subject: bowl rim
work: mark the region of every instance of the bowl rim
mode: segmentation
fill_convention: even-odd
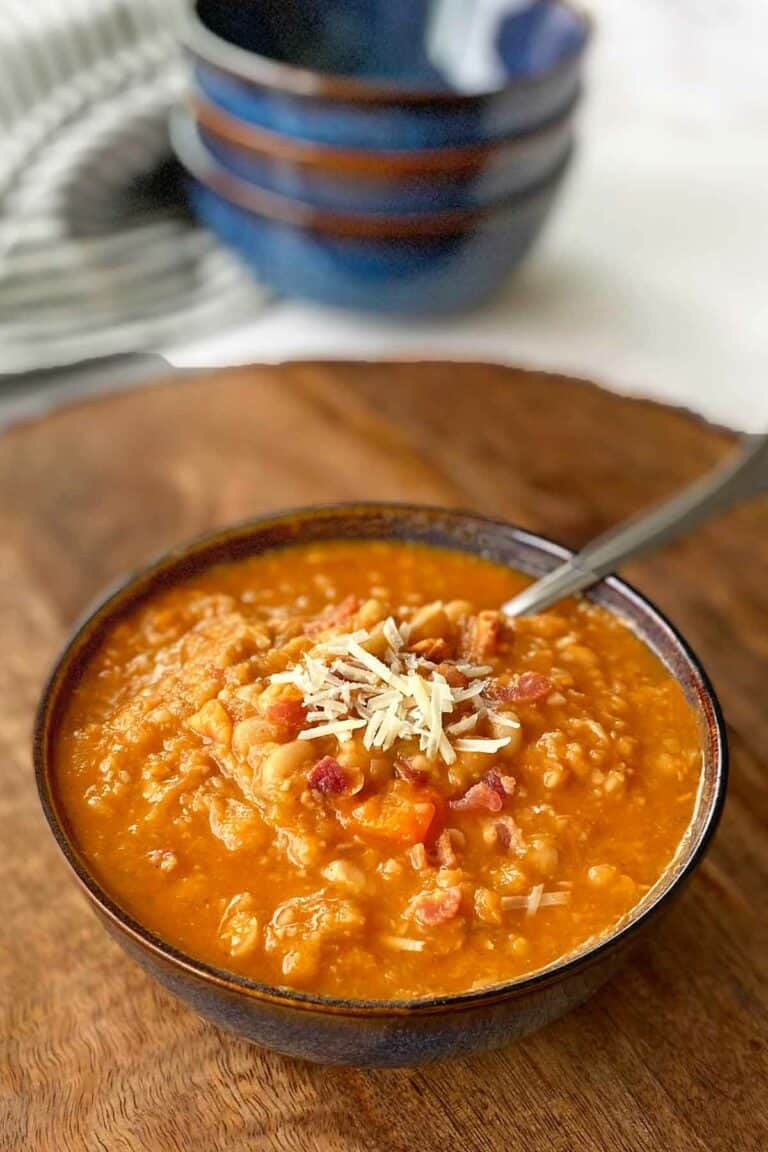
[[[241,47],[220,36],[208,27],[199,12],[200,0],[195,0],[188,7],[180,28],[181,43],[192,57],[248,84],[272,91],[299,97],[313,97],[332,102],[357,102],[366,104],[440,107],[477,108],[503,95],[537,88],[566,72],[586,51],[594,31],[593,16],[572,0],[547,0],[553,4],[569,12],[578,23],[582,34],[580,44],[562,57],[553,65],[510,80],[498,87],[470,93],[410,88],[317,70],[287,63]]]
[[[340,236],[368,239],[406,239],[421,240],[459,235],[486,221],[503,219],[544,202],[553,194],[570,165],[574,152],[574,143],[551,172],[531,186],[514,193],[495,204],[421,213],[340,212],[314,206],[305,201],[258,187],[230,172],[206,149],[197,124],[188,111],[181,107],[173,109],[170,119],[170,135],[173,151],[184,169],[198,182],[230,203],[255,215],[297,228]]]
[[[710,802],[684,861],[666,886],[619,928],[590,947],[521,978],[472,991],[413,999],[366,1000],[324,996],[258,982],[198,960],[162,939],[124,910],[99,882],[78,849],[57,806],[49,750],[53,709],[66,687],[78,655],[124,609],[138,602],[155,582],[174,572],[186,559],[200,560],[217,549],[271,529],[346,515],[425,516],[511,533],[515,540],[558,562],[573,556],[573,551],[550,539],[499,519],[466,510],[400,502],[361,501],[312,505],[268,513],[209,532],[160,554],[111,585],[80,617],[71,630],[45,682],[36,713],[33,732],[33,764],[38,795],[47,824],[70,869],[100,915],[154,958],[206,983],[263,1003],[342,1016],[399,1018],[447,1011],[462,1011],[503,1002],[546,987],[595,964],[635,936],[682,887],[701,862],[719,822],[725,800],[728,776],[728,746],[724,717],[711,681],[689,643],[656,605],[627,582],[611,574],[587,593],[589,597],[607,587],[653,623],[685,661],[698,691],[709,707],[712,722],[708,729],[714,779]],[[264,550],[290,546],[291,542],[267,545]],[[221,562],[209,555],[208,564]]]
[[[470,146],[404,150],[343,147],[291,136],[263,127],[231,113],[197,91],[189,94],[188,106],[198,125],[228,147],[304,167],[331,167],[334,171],[383,178],[411,175],[441,176],[480,170],[491,160],[512,161],[515,156],[573,131],[576,110],[580,100],[580,93],[555,117],[533,130]]]

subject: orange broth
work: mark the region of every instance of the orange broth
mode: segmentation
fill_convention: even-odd
[[[517,572],[469,554],[395,542],[337,542],[293,547],[218,567],[154,595],[110,628],[74,689],[62,722],[55,759],[56,782],[75,841],[104,889],[140,923],[193,957],[264,983],[346,998],[411,998],[458,993],[525,976],[613,931],[672,862],[692,818],[702,767],[697,723],[680,687],[646,646],[620,620],[585,599],[569,600],[540,615],[506,623],[496,609],[529,581]]]

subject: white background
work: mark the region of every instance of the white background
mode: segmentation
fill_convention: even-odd
[[[445,321],[389,320],[349,315],[288,302],[276,302],[239,329],[163,351],[173,364],[183,367],[314,356],[483,358],[534,365],[588,376],[610,387],[685,405],[721,423],[753,430],[768,429],[768,1],[762,0],[590,0],[597,27],[587,66],[587,99],[580,120],[580,155],[545,239],[500,298],[482,312]]]

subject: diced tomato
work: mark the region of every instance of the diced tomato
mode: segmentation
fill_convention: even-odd
[[[439,798],[427,790],[415,788],[403,781],[396,781],[387,791],[373,796],[362,802],[346,809],[339,806],[339,816],[346,827],[359,834],[373,836],[409,845],[425,841],[429,835],[438,810]]]

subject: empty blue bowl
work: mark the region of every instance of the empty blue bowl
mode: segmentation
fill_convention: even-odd
[[[538,131],[495,143],[460,149],[437,149],[404,151],[343,149],[282,136],[239,120],[199,98],[193,106],[202,141],[215,159],[228,171],[262,189],[297,199],[316,207],[338,211],[398,213],[435,212],[460,208],[486,207],[540,183],[557,170],[571,149],[574,130],[572,109],[554,123]]]
[[[282,294],[307,298],[319,303],[369,311],[434,314],[461,311],[481,304],[501,286],[511,269],[523,259],[542,229],[570,161],[568,156],[552,176],[531,190],[492,209],[408,215],[331,213],[257,188],[227,171],[207,152],[192,121],[180,114],[172,123],[172,139],[177,156],[192,178],[189,199],[198,218],[241,254],[259,280]]]
[[[195,63],[195,82],[200,92],[213,104],[249,122],[289,136],[346,147],[398,149],[468,146],[527,131],[558,117],[574,100],[579,89],[581,62],[590,31],[589,20],[563,0],[355,0],[197,0],[186,25],[185,41]]]

